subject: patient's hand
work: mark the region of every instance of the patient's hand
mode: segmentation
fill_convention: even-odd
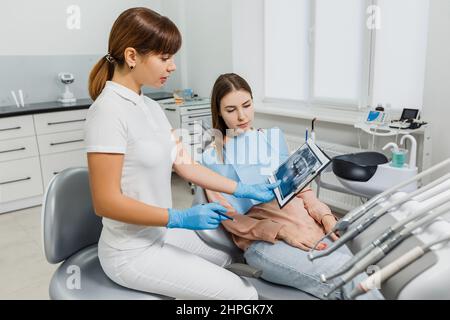
[[[335,217],[332,215],[325,215],[322,219],[321,221],[325,232],[327,234],[331,231],[337,222]],[[331,239],[334,241],[338,239],[338,237],[335,233],[331,233]]]
[[[305,251],[308,251],[313,248],[316,242],[320,240],[320,236],[319,238],[309,232],[301,232],[298,228],[288,225],[283,225],[279,231],[277,235],[277,239],[285,241],[287,244]],[[324,243],[320,243],[317,247],[317,250],[323,250],[328,246]]]

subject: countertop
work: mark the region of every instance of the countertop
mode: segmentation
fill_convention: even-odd
[[[4,118],[9,117],[25,115],[53,112],[74,110],[83,109],[88,109],[91,105],[93,101],[90,99],[79,99],[74,103],[69,105],[65,105],[55,101],[28,104],[23,107],[11,106],[0,107],[0,118]],[[154,100],[161,100],[173,97],[172,93],[164,92],[156,92],[154,93],[150,93],[144,94]]]

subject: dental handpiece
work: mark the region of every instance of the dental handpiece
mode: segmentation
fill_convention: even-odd
[[[387,205],[376,210],[371,216],[367,218],[361,223],[356,227],[348,231],[332,244],[328,249],[317,252],[314,256],[313,252],[315,248],[311,249],[310,253],[308,255],[309,260],[312,261],[316,259],[330,254],[335,251],[346,243],[346,242],[351,240],[368,228],[372,224],[382,216],[389,210],[405,202],[414,197],[419,195],[428,190],[442,183],[442,182],[450,177],[450,172],[442,177],[430,183],[423,187],[403,196]]]
[[[371,217],[365,219],[361,224],[354,228],[349,230],[345,233],[329,247],[325,250],[319,251],[315,254],[313,254],[315,248],[312,249],[308,255],[308,259],[311,261],[328,255],[335,251],[342,246],[348,241],[349,241],[355,237],[364,230],[363,227],[366,226],[368,227],[371,223],[375,221],[376,217],[374,213]],[[379,208],[374,212],[378,213],[382,211],[389,210],[391,206],[383,207]]]
[[[450,236],[440,239],[426,245],[416,247],[406,253],[380,270],[376,272],[360,283],[356,286],[348,296],[349,299],[354,299],[360,295],[365,293],[372,289],[376,288],[398,272],[418,259],[431,250],[431,246],[432,247],[440,243],[446,242],[450,241]]]
[[[349,270],[352,266],[364,256],[368,254],[372,249],[378,246],[395,233],[402,229],[406,227],[407,224],[416,219],[428,214],[429,209],[425,206],[422,210],[418,209],[418,211],[412,213],[412,214],[401,220],[400,220],[393,225],[389,227],[377,238],[373,241],[366,247],[361,250],[343,265],[343,266],[333,273],[327,275],[323,274],[321,276],[322,283],[334,278],[344,273]],[[433,188],[429,190],[422,193],[413,199],[415,201],[426,201],[425,199],[448,190],[450,190],[450,179]]]
[[[327,275],[323,273],[320,277],[322,282],[326,282],[332,279],[345,273],[372,250],[394,234],[396,232],[392,228],[388,228],[380,237],[375,240],[365,248],[361,250],[348,261],[339,269],[333,273]]]
[[[334,233],[338,234],[339,232],[343,232],[353,223],[348,220],[345,219],[347,216],[352,214],[352,212],[360,211],[364,213],[365,214],[377,206],[379,201],[380,202],[385,201],[385,199],[384,198],[380,198],[378,202],[375,202],[371,204],[366,203],[366,204],[356,208],[351,211],[344,217],[337,221],[331,231],[330,231],[317,241],[310,251],[310,256],[312,252],[317,250],[317,246],[326,239],[329,238]]]
[[[358,274],[362,272],[369,266],[377,262],[381,259],[401,242],[412,234],[413,231],[433,221],[434,219],[450,210],[450,204],[446,204],[450,199],[449,195],[438,203],[433,207],[443,206],[439,208],[434,212],[411,224],[375,248],[367,255],[358,261],[351,270],[341,277],[341,278],[338,282],[339,286],[337,288],[345,284],[355,277]]]
[[[349,282],[360,273],[364,271],[367,267],[376,263],[386,256],[394,248],[405,239],[410,236],[415,229],[425,226],[441,215],[448,212],[450,209],[450,204],[447,203],[431,214],[415,222],[392,237],[379,246],[375,248],[367,255],[355,264],[353,268],[341,277],[338,280],[332,287],[329,292],[325,294],[325,298],[333,292]],[[443,203],[450,201],[450,197],[447,197]]]

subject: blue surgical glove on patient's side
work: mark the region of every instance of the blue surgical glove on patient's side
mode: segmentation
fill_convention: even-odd
[[[233,195],[238,198],[247,198],[263,202],[268,202],[274,199],[275,195],[273,189],[277,188],[280,185],[281,181],[276,182],[271,184],[255,184],[251,185],[240,182],[239,181],[237,187]]]
[[[169,221],[167,225],[168,228],[182,228],[194,230],[214,229],[218,227],[222,220],[226,220],[228,218],[217,213],[225,214],[227,211],[227,209],[221,205],[217,203],[209,203],[207,204],[203,204],[197,205],[187,209],[181,210],[170,208],[168,209],[169,217]]]

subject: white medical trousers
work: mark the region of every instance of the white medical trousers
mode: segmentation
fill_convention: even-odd
[[[178,299],[222,299],[226,300],[237,299],[243,300],[252,299],[258,299],[257,291],[249,282],[222,267],[231,263],[231,257],[223,252],[212,248],[207,245],[198,237],[194,231],[183,229],[169,229],[164,239],[158,240],[150,246],[131,250],[120,250],[113,248],[100,239],[98,249],[100,262],[105,272],[109,278],[118,284],[133,289],[158,294]]]

